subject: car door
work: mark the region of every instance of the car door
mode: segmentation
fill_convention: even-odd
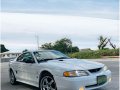
[[[22,71],[23,58],[24,54],[21,54],[16,60],[16,61],[14,65],[15,69],[14,67],[15,74],[17,79],[19,80],[23,79],[21,78],[24,77]]]
[[[28,53],[24,53],[23,59],[22,70],[23,75],[24,73],[23,77],[24,75],[23,79],[27,82],[34,85],[35,84],[37,83],[37,79],[39,78],[38,75],[37,69],[38,71],[37,65],[33,56],[31,52],[26,52]]]

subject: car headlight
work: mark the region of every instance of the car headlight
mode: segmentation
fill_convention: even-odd
[[[86,71],[80,70],[75,70],[73,71],[68,71],[63,73],[64,76],[67,77],[77,77],[84,76],[88,76],[88,73]]]
[[[103,68],[104,71],[108,70],[108,68],[109,67],[105,66]]]

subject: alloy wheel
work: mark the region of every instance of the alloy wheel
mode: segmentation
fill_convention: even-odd
[[[14,84],[15,80],[15,77],[13,71],[10,71],[10,80],[11,84]]]
[[[40,85],[41,89],[42,90],[57,90],[56,87],[56,86],[55,82],[53,78],[49,76],[46,76],[42,78],[41,81]]]

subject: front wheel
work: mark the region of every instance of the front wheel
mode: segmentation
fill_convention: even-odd
[[[40,90],[57,90],[56,84],[54,79],[53,79],[52,75],[45,75],[41,78],[40,83]]]
[[[10,83],[13,85],[17,84],[17,82],[13,71],[11,69],[9,72]]]

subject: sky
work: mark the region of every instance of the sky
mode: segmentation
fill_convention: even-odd
[[[84,48],[88,48],[97,49],[98,41],[98,37],[101,35],[112,39],[112,42],[118,45],[118,0],[1,0],[2,9],[1,13],[2,21],[1,35],[1,39],[2,39],[1,43],[5,44],[6,48],[7,48],[11,51],[21,51],[27,48],[28,49],[35,49],[37,48],[36,41],[36,35],[39,35],[39,44],[41,45],[47,42],[53,42],[64,37],[69,38],[72,40],[74,46],[78,46],[80,49]]]
[[[77,15],[83,16],[96,17],[101,18],[105,18],[118,19],[118,13],[119,7],[118,9],[119,5],[119,0],[1,0],[2,11],[5,12],[15,12],[32,13],[45,13],[60,14]]]

